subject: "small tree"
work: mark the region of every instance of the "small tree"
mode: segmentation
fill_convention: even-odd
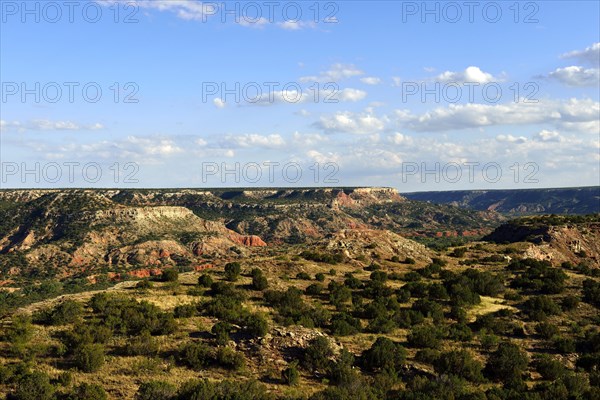
[[[363,352],[362,357],[363,365],[368,369],[372,371],[379,371],[383,370],[394,371],[398,371],[406,359],[407,353],[405,349],[400,345],[385,337],[378,337],[371,347]]]
[[[305,350],[303,361],[303,366],[310,371],[325,371],[329,364],[329,358],[333,355],[333,351],[327,338],[323,336],[319,336],[311,341],[309,345]]]
[[[176,282],[178,279],[179,273],[176,269],[172,268],[164,270],[161,276],[161,280],[164,282]]]
[[[100,344],[85,344],[76,350],[74,360],[76,365],[81,371],[86,372],[95,372],[99,370],[103,365],[105,361],[105,356],[104,347]]]
[[[440,356],[434,363],[435,370],[440,374],[449,374],[458,376],[472,382],[480,382],[483,380],[482,371],[483,366],[471,356],[470,352],[463,350],[459,350],[457,351],[451,351],[443,353]]]
[[[216,343],[220,345],[224,345],[228,343],[230,339],[229,335],[233,328],[233,327],[230,323],[223,321],[219,321],[213,325],[211,331],[215,336]]]
[[[268,281],[267,279],[264,275],[260,274],[262,275],[253,276],[252,281],[252,288],[258,291],[262,291],[268,288]]]
[[[503,381],[519,381],[528,364],[527,355],[515,344],[508,342],[504,342],[499,345],[497,350],[491,354],[486,365],[486,373],[493,379]]]
[[[160,381],[152,381],[141,384],[135,396],[135,400],[171,400],[175,398],[177,391],[176,387],[168,383]]]
[[[297,385],[299,382],[300,375],[297,366],[297,361],[293,361],[295,362],[290,363],[287,368],[282,371],[282,379],[284,383],[288,385],[293,386]]]
[[[17,384],[16,390],[12,398],[16,400],[49,400],[53,399],[55,390],[48,376],[42,372],[36,371],[22,377]]]
[[[71,300],[66,300],[60,304],[55,307],[51,314],[50,318],[50,322],[54,325],[63,325],[70,324],[75,322],[82,316],[83,312],[83,308],[81,303]]]
[[[411,331],[408,336],[408,342],[411,346],[421,348],[430,348],[435,349],[440,346],[443,335],[440,329],[432,325],[421,325],[413,327]]]
[[[267,320],[263,315],[259,314],[250,314],[246,319],[245,323],[246,327],[246,331],[253,337],[262,337],[266,335],[268,331],[268,324]]]
[[[230,262],[225,265],[224,270],[226,279],[233,282],[237,280],[241,272],[241,267],[240,263],[236,262]]]
[[[100,386],[96,384],[92,384],[82,383],[75,390],[72,396],[69,397],[69,400],[105,400],[108,398],[106,393],[104,389]]]
[[[213,284],[213,280],[211,276],[209,274],[203,273],[198,279],[198,284],[203,287],[208,288]]]

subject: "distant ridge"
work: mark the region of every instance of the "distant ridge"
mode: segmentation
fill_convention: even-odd
[[[471,190],[401,193],[401,195],[411,200],[422,201],[438,204],[446,204],[483,211],[496,211],[504,214],[519,215],[548,214],[585,214],[600,213],[600,186],[590,186],[586,187],[558,188],[526,189]]]

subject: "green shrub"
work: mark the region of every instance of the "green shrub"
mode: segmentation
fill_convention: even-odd
[[[128,340],[124,351],[126,355],[131,356],[155,356],[159,350],[159,346],[155,339],[151,336],[150,332],[146,330],[142,332],[138,335],[132,337]]]
[[[135,400],[172,400],[175,398],[177,391],[176,387],[168,383],[160,381],[149,381],[141,384],[135,396]]]
[[[590,279],[586,279],[583,283],[583,301],[593,305],[600,308],[600,282]]]
[[[178,281],[179,273],[176,269],[172,268],[171,269],[167,269],[163,271],[161,277],[161,281],[166,282],[174,282]]]
[[[226,279],[233,282],[237,280],[241,272],[241,267],[240,263],[236,262],[230,262],[225,265],[224,270]]]
[[[69,396],[69,400],[106,400],[108,397],[105,391],[102,386],[95,384],[82,383],[75,389],[73,394]]]
[[[213,280],[211,276],[209,274],[203,273],[198,279],[198,284],[203,287],[208,288],[213,284]]]
[[[320,282],[324,282],[325,278],[325,274],[321,273],[318,273],[315,275],[315,279]]]
[[[265,336],[268,332],[269,327],[268,322],[265,316],[261,314],[249,314],[245,321],[245,331],[253,337],[261,337]]]
[[[553,358],[553,357],[544,354],[540,356],[535,360],[533,364],[537,372],[541,375],[543,379],[548,380],[555,380],[562,376],[566,373],[566,369],[562,362]]]
[[[561,310],[559,306],[555,303],[553,299],[544,295],[539,296],[534,296],[529,298],[523,305],[523,309],[525,313],[529,315],[532,319],[537,320],[543,320],[548,316],[560,314]]]
[[[49,378],[44,372],[35,371],[34,372],[24,375],[18,382],[14,393],[11,399],[18,400],[53,400],[55,390]]]
[[[519,381],[528,364],[528,359],[526,353],[521,350],[518,345],[508,342],[504,342],[499,345],[497,350],[489,356],[486,366],[486,374],[493,379],[506,382],[507,381]]]
[[[322,292],[324,288],[322,284],[320,283],[314,283],[310,285],[305,289],[305,293],[308,295],[318,295]]]
[[[303,360],[303,366],[309,371],[315,372],[320,371],[326,371],[330,362],[329,358],[333,356],[333,352],[329,340],[323,336],[319,336],[311,341],[305,350]]]
[[[244,356],[240,353],[239,353],[228,347],[220,347],[217,351],[216,356],[216,360],[222,367],[233,370],[238,370],[242,368],[245,363]]]
[[[435,349],[440,347],[443,338],[443,334],[440,329],[432,325],[420,325],[412,328],[408,336],[408,342],[411,346],[419,348],[430,348]]]
[[[252,281],[252,285],[253,289],[258,291],[262,291],[268,288],[268,282],[267,278],[263,275],[259,275],[253,276]]]
[[[481,382],[483,379],[482,371],[483,367],[479,362],[474,359],[468,351],[462,350],[454,350],[456,351],[443,352],[433,364],[436,372],[439,374],[455,375],[472,382]]]
[[[363,366],[367,369],[375,372],[384,370],[393,371],[399,371],[406,359],[407,353],[405,349],[400,344],[396,343],[385,337],[378,337],[371,347],[363,352],[361,357]]]
[[[311,278],[309,274],[305,272],[300,272],[296,274],[296,279],[303,280],[311,280]]]
[[[62,325],[71,324],[75,322],[80,319],[83,314],[83,306],[78,302],[71,300],[66,300],[55,307],[50,316],[50,323],[54,325]]]
[[[104,347],[100,344],[85,344],[76,350],[74,356],[74,362],[77,368],[84,372],[88,373],[97,371],[104,365],[105,359],[105,354]]]
[[[298,385],[300,376],[297,366],[297,362],[292,362],[282,372],[282,381],[286,384],[292,386]]]
[[[202,343],[188,343],[183,345],[178,354],[179,361],[195,370],[202,370],[209,366],[214,360],[214,353],[212,348]]]
[[[175,318],[187,318],[195,316],[197,312],[197,306],[193,304],[186,304],[182,305],[179,305],[175,307],[173,313]]]

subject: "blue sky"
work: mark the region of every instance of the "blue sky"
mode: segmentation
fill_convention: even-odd
[[[1,131],[2,187],[82,187],[389,186],[405,191],[598,185],[600,180],[599,3],[594,1],[492,2],[460,2],[326,1],[288,2],[108,1],[82,2],[71,10],[66,2],[26,2],[1,0]]]

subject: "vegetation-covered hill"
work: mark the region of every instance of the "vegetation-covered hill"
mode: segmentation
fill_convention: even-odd
[[[600,399],[600,216],[531,216],[504,222],[494,213],[476,213],[451,207],[408,201],[390,189],[297,190],[293,191],[76,191],[2,192],[0,307],[0,395],[12,399],[263,400],[418,400]],[[488,236],[462,236],[463,244],[450,243],[446,233],[466,230],[490,232]],[[410,232],[426,246],[404,235]],[[304,234],[290,235],[294,226]],[[290,219],[288,227],[282,227],[282,219]]]
[[[440,204],[449,204],[479,210],[493,210],[501,213],[517,215],[546,214],[588,214],[600,212],[600,186],[592,187],[531,189],[456,191],[426,192],[407,193],[402,195],[409,199]]]

